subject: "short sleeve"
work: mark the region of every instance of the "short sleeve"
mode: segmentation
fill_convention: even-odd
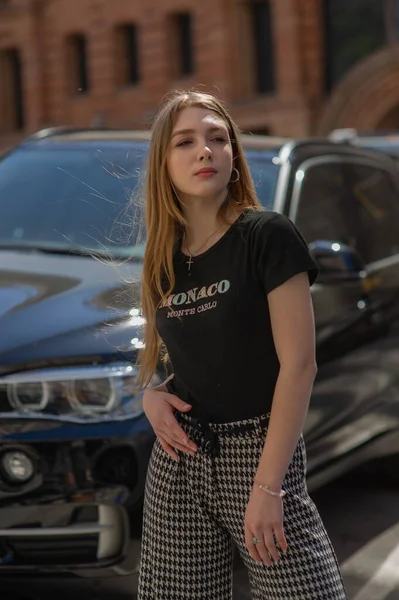
[[[257,223],[253,231],[253,253],[256,275],[267,294],[299,273],[307,272],[310,286],[314,283],[318,273],[317,264],[310,254],[307,244],[300,232],[289,218],[277,213],[264,213]]]

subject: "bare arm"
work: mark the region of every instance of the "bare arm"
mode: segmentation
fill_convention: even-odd
[[[280,364],[280,370],[275,389],[267,437],[257,472],[255,481],[268,486],[273,490],[280,490],[305,422],[314,379],[317,371],[315,352],[314,317],[308,278],[306,272],[295,276],[268,294],[268,300],[274,341]]]

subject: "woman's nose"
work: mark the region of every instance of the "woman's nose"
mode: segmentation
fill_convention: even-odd
[[[201,149],[200,152],[200,160],[209,159],[212,157],[212,152],[208,145],[205,144]]]

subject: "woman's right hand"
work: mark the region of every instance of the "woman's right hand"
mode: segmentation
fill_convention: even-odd
[[[143,398],[143,409],[162,447],[174,460],[178,461],[179,457],[176,450],[180,450],[194,456],[197,449],[196,444],[190,440],[184,430],[181,428],[174,415],[176,409],[182,412],[188,412],[192,407],[181,400],[176,396],[167,392],[155,389],[149,389],[145,391]]]

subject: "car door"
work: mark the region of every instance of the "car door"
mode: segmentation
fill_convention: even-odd
[[[373,368],[373,356],[364,351],[381,333],[380,328],[375,326],[375,303],[370,302],[370,276],[366,270],[357,277],[325,277],[314,285],[312,289],[316,326],[317,357],[319,370],[315,383],[305,430],[309,457],[309,470],[316,478],[318,470],[323,472],[323,477],[327,477],[326,464],[331,464],[330,470],[337,468],[337,463],[345,460],[385,429],[386,425],[372,419],[374,403],[384,385],[384,374]],[[290,204],[289,216],[296,224],[309,244],[326,241],[334,243],[339,248],[342,243],[360,254],[363,247],[359,242],[365,235],[358,213],[358,202],[354,189],[353,181],[348,172],[348,157],[333,155],[312,157],[297,166]]]

